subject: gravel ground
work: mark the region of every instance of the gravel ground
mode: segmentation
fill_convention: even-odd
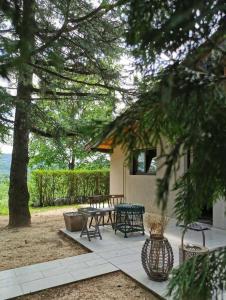
[[[133,300],[137,299],[144,300],[157,300],[160,298],[157,298],[148,291],[127,276],[120,272],[117,272],[105,275],[94,278],[82,281],[64,286],[50,289],[37,293],[17,298],[15,299],[20,300],[83,300],[88,300],[92,299],[99,300],[111,300],[115,299],[122,300]]]
[[[32,227],[27,227],[15,229],[6,229],[8,218],[0,216],[0,247],[1,251],[0,270],[3,270],[48,261],[61,258],[83,254],[88,252],[81,245],[67,238],[59,233],[59,229],[65,227],[61,209],[49,212],[39,213],[32,215]]]
[[[0,247],[1,251],[0,270],[3,270],[52,260],[87,253],[87,250],[83,248],[80,244],[72,241],[59,233],[59,229],[65,227],[64,224],[62,213],[66,211],[71,211],[70,207],[69,209],[61,209],[32,214],[32,226],[16,229],[7,229],[8,218],[0,215]],[[126,299],[131,300],[135,299],[150,300],[156,300],[158,299],[147,290],[130,278],[121,272],[117,272],[105,275],[59,287],[45,290],[31,295],[27,295],[17,298],[19,300],[77,300],[89,300],[95,298],[95,300],[110,300],[115,299],[124,300]]]

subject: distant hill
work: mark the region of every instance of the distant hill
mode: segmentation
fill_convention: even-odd
[[[3,176],[9,176],[10,172],[11,158],[12,155],[7,153],[3,153],[1,154],[0,155],[0,177]]]

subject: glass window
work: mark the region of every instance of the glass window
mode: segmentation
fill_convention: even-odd
[[[146,150],[138,150],[134,151],[133,156],[131,171],[131,175],[155,175],[156,173],[157,168],[156,161],[156,149],[148,149]]]
[[[140,172],[145,172],[145,154],[144,152],[140,152],[138,155],[137,160],[137,170],[138,174]]]

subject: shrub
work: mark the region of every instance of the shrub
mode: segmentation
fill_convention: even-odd
[[[60,205],[67,204],[80,203],[85,197],[93,195],[105,195],[109,194],[109,170],[105,169],[95,170],[85,170],[36,170],[32,172],[31,177],[30,192],[33,205],[40,206]]]

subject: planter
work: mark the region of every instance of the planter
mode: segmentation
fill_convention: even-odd
[[[82,214],[81,214],[77,212],[69,212],[67,213],[63,213],[65,224],[67,230],[72,232],[77,231],[81,231],[82,229],[83,223],[83,219]]]
[[[142,262],[143,267],[149,278],[155,281],[164,281],[168,279],[168,276],[173,267],[174,258],[172,248],[168,240],[162,235],[152,234],[150,238],[146,239],[145,243],[143,247],[141,256]]]

